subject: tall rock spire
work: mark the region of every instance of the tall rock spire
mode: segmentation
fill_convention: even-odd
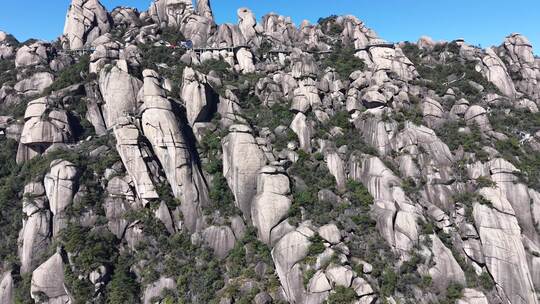
[[[197,5],[197,12],[199,16],[205,17],[213,21],[214,19],[213,13],[211,7],[210,0],[198,0]]]
[[[64,31],[64,47],[72,49],[81,49],[88,43],[90,43],[100,36],[110,31],[111,27],[111,21],[109,14],[104,6],[97,0],[72,0],[72,2],[67,13]]]

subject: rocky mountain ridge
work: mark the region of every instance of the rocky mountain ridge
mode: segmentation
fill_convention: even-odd
[[[270,13],[258,21],[248,8],[238,8],[238,24],[215,24],[210,0],[154,0],[146,12],[122,6],[108,12],[98,0],[73,0],[67,12],[64,35],[52,43],[32,40],[23,43],[0,31],[0,160],[0,303],[356,303],[538,303],[536,288],[540,285],[540,246],[538,232],[540,210],[540,59],[533,55],[531,43],[520,34],[509,35],[499,47],[480,49],[461,40],[440,43],[423,36],[418,42],[388,43],[354,16],[332,16],[296,27],[289,18]],[[180,46],[189,39],[194,48]]]

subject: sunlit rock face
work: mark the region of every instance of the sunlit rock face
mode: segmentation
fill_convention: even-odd
[[[80,49],[91,43],[100,36],[110,31],[112,22],[109,14],[104,6],[97,0],[73,0],[67,14],[64,30],[65,46],[70,49]]]
[[[8,33],[0,32],[0,303],[236,303],[351,304],[400,303],[518,304],[537,303],[540,286],[540,132],[538,128],[540,100],[540,62],[529,39],[518,33],[508,35],[499,46],[484,49],[460,39],[446,43],[422,35],[415,43],[385,40],[355,16],[335,16],[295,24],[291,18],[274,13],[260,14],[248,8],[233,8],[234,23],[217,24],[211,0],[153,0],[146,11],[123,6],[109,12],[98,0],[73,0],[69,6],[63,35],[54,42],[31,40],[21,43]]]

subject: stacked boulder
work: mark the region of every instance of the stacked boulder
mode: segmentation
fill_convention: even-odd
[[[66,111],[57,107],[52,99],[44,97],[29,102],[24,116],[25,122],[20,139],[19,148],[17,154],[17,162],[22,163],[44,153],[48,149],[52,146],[68,143],[72,136],[72,132],[67,113]]]
[[[187,126],[180,125],[172,107],[171,102],[167,100],[162,80],[157,73],[151,70],[145,70],[143,74],[144,78],[144,85],[141,91],[142,104],[139,110],[142,116],[141,123],[144,135],[150,143],[156,156],[164,170],[168,181],[172,188],[174,195],[182,201],[181,207],[187,228],[192,231],[196,229],[198,220],[201,215],[201,206],[207,202],[208,198],[207,187],[191,147],[182,130]]]
[[[112,24],[110,16],[105,7],[97,0],[73,0],[67,14],[64,30],[64,48],[75,50],[84,48],[87,44],[91,43],[100,36],[110,31]]]

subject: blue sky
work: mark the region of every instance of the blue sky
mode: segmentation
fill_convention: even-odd
[[[304,19],[316,22],[321,17],[333,14],[353,14],[363,20],[383,38],[390,41],[416,41],[421,35],[428,35],[437,40],[451,40],[464,37],[469,43],[485,47],[500,44],[505,36],[513,32],[519,32],[527,36],[535,47],[535,53],[540,53],[540,0],[492,0],[488,1],[474,0],[329,0],[213,0],[212,5],[218,23],[237,22],[236,9],[243,6],[250,7],[256,14],[258,18],[270,11],[292,17],[297,25]],[[21,41],[32,37],[51,41],[62,33],[65,14],[71,0],[5,0],[0,11],[0,29],[13,34]],[[149,7],[150,0],[102,0],[103,4],[110,10],[119,5],[130,6],[145,10]]]

